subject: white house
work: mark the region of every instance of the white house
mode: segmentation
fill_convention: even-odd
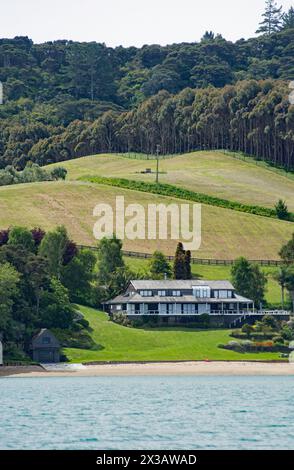
[[[149,280],[132,280],[129,285],[125,293],[107,302],[110,315],[119,312],[125,314],[129,317],[142,316],[150,315],[164,317],[193,317],[203,314],[208,314],[213,316],[240,315],[254,310],[254,306],[253,301],[238,294],[232,284],[228,281],[180,280],[163,280],[159,281]]]

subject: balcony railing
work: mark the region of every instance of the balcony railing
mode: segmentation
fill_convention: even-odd
[[[131,316],[160,316],[164,317],[171,316],[200,316],[204,314],[207,314],[211,316],[263,316],[267,315],[274,316],[290,316],[291,312],[284,310],[255,310],[249,309],[251,310],[226,310],[210,311],[199,313],[198,312],[192,313],[179,313],[175,312],[169,313],[171,312],[162,313],[157,310],[152,310],[144,312],[137,311],[137,312],[120,311],[119,313]]]

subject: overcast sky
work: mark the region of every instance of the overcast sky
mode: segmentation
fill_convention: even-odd
[[[206,30],[212,30],[217,33],[221,33],[226,39],[235,40],[242,37],[246,38],[254,36],[259,21],[264,8],[265,0],[0,0],[1,37],[28,36],[38,43],[58,39],[69,39],[81,41],[91,41],[104,42],[110,46],[122,45],[127,46],[133,45],[138,46],[155,43],[163,45],[178,42],[189,42],[198,41]],[[277,3],[287,9],[294,4],[294,0],[282,0]]]

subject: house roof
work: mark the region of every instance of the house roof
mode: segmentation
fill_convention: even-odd
[[[208,286],[212,289],[217,289],[234,290],[233,286],[230,281],[224,280],[168,280],[131,280],[130,283],[136,290],[142,290],[146,289],[153,290],[161,290],[169,289],[173,290],[184,289],[191,289],[194,287]]]
[[[109,301],[108,304],[136,303],[142,303],[146,304],[159,303],[203,303],[203,304],[210,303],[237,303],[239,302],[250,303],[253,301],[241,296],[237,295],[233,298],[224,299],[214,298],[198,298],[193,295],[184,295],[176,297],[172,296],[155,296],[149,297],[141,296],[138,292],[130,295],[120,295]]]

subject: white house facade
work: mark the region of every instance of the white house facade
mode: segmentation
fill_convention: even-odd
[[[132,280],[125,293],[107,302],[108,308],[110,314],[121,313],[133,318],[139,316],[182,317],[188,317],[206,314],[213,316],[238,315],[254,311],[254,301],[238,294],[232,284],[228,281],[181,280]]]

